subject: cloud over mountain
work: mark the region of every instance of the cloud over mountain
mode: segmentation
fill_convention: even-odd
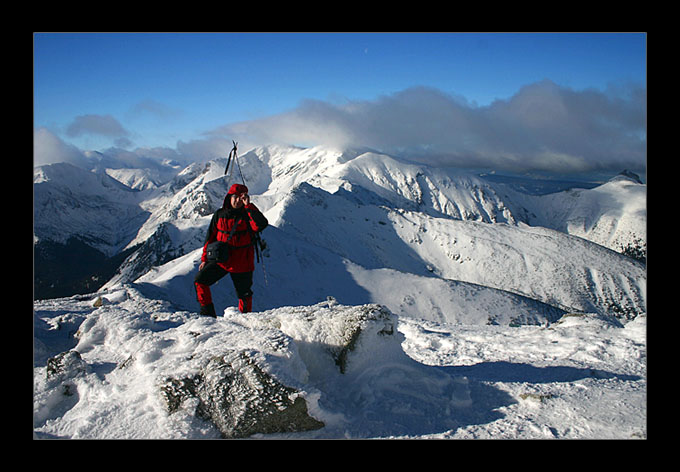
[[[175,149],[165,148],[163,153],[185,160],[205,161],[228,155],[233,139],[239,142],[239,149],[244,152],[255,146],[269,144],[318,145],[369,148],[414,161],[436,166],[488,168],[519,173],[535,171],[573,173],[596,171],[617,172],[625,168],[641,172],[646,171],[646,88],[634,85],[611,87],[604,91],[589,89],[577,91],[546,80],[522,87],[513,97],[481,106],[434,88],[415,87],[371,100],[336,102],[307,99],[290,111],[251,120],[228,124],[204,133],[202,138],[185,141],[178,140]],[[66,130],[67,137],[86,134],[113,137],[117,148],[131,148],[130,133],[112,116],[86,115],[77,117]],[[42,128],[35,131],[35,164],[80,160],[83,152]],[[132,152],[145,155],[148,150],[138,149]]]
[[[87,160],[83,152],[73,145],[66,143],[50,131],[45,128],[39,128],[34,131],[33,143],[34,147],[33,158],[34,166],[37,166],[62,162],[66,162],[83,168],[86,164]]]
[[[537,171],[578,172],[629,167],[639,169],[646,168],[646,90],[636,86],[611,88],[603,92],[593,89],[576,91],[545,80],[521,88],[515,95],[506,100],[497,100],[487,106],[477,106],[433,88],[415,87],[369,101],[350,101],[340,104],[316,100],[304,100],[297,108],[278,115],[227,125],[214,131],[213,136],[234,137],[243,141],[262,143],[288,143],[306,145],[364,146],[436,165],[490,167],[516,171]]]

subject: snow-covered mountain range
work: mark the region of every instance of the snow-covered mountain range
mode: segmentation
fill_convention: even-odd
[[[456,427],[456,422],[424,420],[428,427],[385,428],[384,424],[347,428],[350,404],[348,399],[329,400],[331,379],[319,374],[302,345],[322,342],[302,335],[305,323],[334,306],[352,320],[376,304],[398,318],[407,339],[397,341],[419,362],[437,362],[416,344],[424,339],[441,346],[434,338],[451,326],[508,329],[550,326],[572,313],[588,314],[584,326],[634,326],[636,345],[646,312],[646,250],[646,185],[627,172],[591,189],[578,188],[542,195],[529,195],[509,185],[457,170],[427,167],[368,150],[266,146],[238,156],[252,200],[271,222],[263,234],[268,247],[255,271],[253,307],[275,326],[296,326],[282,331],[287,341],[273,341],[265,334],[257,342],[299,344],[288,357],[302,355],[302,366],[262,367],[279,380],[285,377],[300,388],[312,416],[334,426],[318,437],[333,437],[340,429],[362,437],[415,434]],[[193,285],[205,233],[213,212],[221,205],[232,179],[223,176],[227,158],[185,165],[174,162],[107,167],[106,156],[91,155],[94,165],[87,170],[62,163],[39,167],[34,171],[34,219],[36,298],[54,298],[49,289],[60,267],[83,271],[82,294],[96,291],[103,306],[93,312],[90,296],[36,302],[38,368],[44,370],[57,353],[74,349],[79,355],[59,360],[73,369],[59,382],[40,383],[37,416],[43,434],[57,434],[47,424],[57,421],[76,404],[56,397],[53,389],[106,377],[109,372],[92,366],[92,362],[122,365],[136,360],[138,369],[173,371],[181,358],[182,349],[170,358],[160,356],[166,344],[178,346],[195,333],[217,333],[216,328],[188,323],[197,307]],[[442,380],[436,372],[414,373],[432,392],[427,409],[452,408],[474,402],[475,385],[467,388],[467,376]],[[234,323],[242,323],[229,307],[236,303],[228,277],[213,289],[216,308]],[[185,382],[208,375],[203,364],[184,377],[166,381],[203,405],[210,402]],[[158,352],[143,360],[132,351],[120,360],[112,344],[136,340],[137,349],[153,344]],[[205,426],[189,418],[169,436],[202,437]],[[163,334],[165,340],[124,334],[135,326]],[[390,346],[354,356],[382,356],[395,348]],[[433,398],[445,391],[453,403],[441,404]],[[54,327],[67,327],[70,337],[55,336]],[[108,343],[109,354],[90,348]],[[414,369],[405,359],[399,373]],[[233,368],[239,357],[225,357]],[[368,366],[352,375],[367,375]],[[343,331],[332,322],[324,327]],[[214,354],[211,347],[204,353],[206,359]],[[182,436],[182,427],[194,432]],[[148,430],[135,436],[157,434]]]
[[[594,189],[576,189],[540,196],[522,194],[503,184],[491,183],[471,174],[405,163],[389,156],[368,151],[270,146],[257,148],[238,158],[254,202],[270,220],[271,228],[264,236],[271,246],[263,267],[269,280],[256,280],[257,301],[262,310],[293,303],[314,303],[328,295],[353,303],[387,303],[399,313],[429,303],[457,319],[442,302],[458,297],[445,295],[459,290],[493,290],[505,297],[518,297],[568,311],[612,312],[631,317],[645,310],[645,268],[638,263],[603,248],[621,252],[646,240],[646,186],[623,174]],[[104,172],[91,172],[62,163],[36,168],[34,182],[36,240],[64,243],[75,237],[109,257],[128,251],[127,257],[104,287],[162,276],[160,266],[184,256],[195,263],[212,213],[221,205],[229,183],[224,174],[226,158],[186,166],[161,186],[148,179],[135,191]],[[431,296],[418,295],[423,288],[407,290],[399,301],[390,296],[390,282],[401,278],[406,286],[439,286]],[[169,295],[176,303],[190,309],[194,296]],[[137,169],[139,183],[145,170]],[[187,274],[186,286],[194,290]]]

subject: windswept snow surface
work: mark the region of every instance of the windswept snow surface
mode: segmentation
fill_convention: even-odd
[[[375,341],[359,343],[348,356],[346,372],[341,374],[328,352],[346,320],[365,309],[361,306],[343,306],[332,300],[313,305],[285,307],[243,315],[230,308],[215,320],[177,309],[168,302],[147,298],[133,285],[108,293],[35,302],[34,434],[36,438],[220,438],[215,425],[194,415],[195,403],[185,402],[180,409],[169,414],[158,388],[169,375],[179,376],[227,349],[246,349],[259,354],[270,372],[287,385],[293,385],[305,399],[309,414],[326,425],[321,429],[297,433],[257,434],[252,438],[494,438],[646,438],[646,316],[640,316],[624,325],[614,318],[595,314],[564,315],[560,320],[540,326],[454,325],[392,315],[383,332],[372,334]],[[81,354],[58,376],[48,376],[48,359],[71,349]]]

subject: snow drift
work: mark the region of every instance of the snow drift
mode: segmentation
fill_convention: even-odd
[[[43,346],[36,375],[35,426],[40,437],[100,438],[247,437],[257,434],[286,433],[325,429],[315,437],[343,435],[345,431],[369,431],[373,434],[417,434],[452,428],[456,423],[456,412],[471,405],[466,379],[453,377],[435,368],[421,364],[408,357],[400,346],[404,339],[397,329],[397,317],[379,305],[343,306],[332,299],[312,306],[286,307],[245,316],[229,310],[217,320],[169,310],[169,305],[146,299],[132,288],[102,298],[97,308],[75,300],[60,302],[62,308],[91,309],[90,313],[51,314],[47,304],[39,306],[36,316],[36,344]],[[50,353],[48,337],[61,335],[63,353]]]
[[[170,302],[146,297],[132,285],[107,293],[35,302],[34,434],[36,438],[172,438],[215,439],[227,437],[282,438],[646,438],[646,315],[623,324],[611,316],[592,314],[567,314],[542,326],[452,325],[398,317],[378,305],[346,306],[332,299],[313,305],[283,307],[242,316],[230,308],[218,319],[202,318],[173,306]]]

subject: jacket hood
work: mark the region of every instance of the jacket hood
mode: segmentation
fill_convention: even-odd
[[[239,184],[233,184],[229,190],[223,202],[222,208],[233,209],[230,202],[230,197],[235,194],[238,195],[249,192],[247,186]]]

